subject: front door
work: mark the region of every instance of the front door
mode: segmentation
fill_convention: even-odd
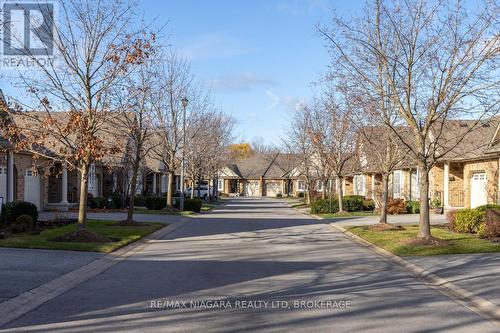
[[[487,204],[487,178],[485,173],[476,173],[472,175],[471,184],[471,209],[482,205]]]
[[[238,180],[234,179],[230,179],[232,180],[229,180],[229,193],[237,193],[238,191]]]
[[[40,191],[41,193],[40,184],[40,175],[36,174],[30,169],[25,171],[24,201],[30,202],[36,205],[39,211],[41,206],[40,197]]]

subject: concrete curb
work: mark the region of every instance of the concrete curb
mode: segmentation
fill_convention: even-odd
[[[0,327],[2,327],[46,302],[72,289],[78,285],[103,272],[120,262],[143,249],[150,241],[158,239],[180,228],[186,224],[190,218],[184,217],[179,222],[169,225],[158,230],[137,241],[127,245],[92,262],[68,273],[8,300],[0,303]]]
[[[426,284],[430,286],[448,297],[491,321],[500,327],[500,307],[493,303],[471,292],[460,287],[452,282],[433,273],[398,256],[384,249],[373,244],[354,234],[343,227],[326,222],[323,222],[340,232],[357,243],[366,247],[388,260],[401,266],[416,277],[424,280]],[[322,217],[301,212],[315,219],[325,221]]]

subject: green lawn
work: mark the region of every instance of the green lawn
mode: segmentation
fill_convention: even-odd
[[[291,205],[292,208],[305,208],[310,207],[305,203],[299,203]]]
[[[116,221],[111,221],[89,220],[87,226],[89,230],[106,237],[117,239],[117,241],[104,243],[85,243],[63,242],[54,242],[48,240],[55,237],[63,235],[76,230],[76,224],[72,224],[52,229],[45,230],[38,235],[22,234],[15,234],[5,239],[0,239],[0,247],[32,248],[64,250],[89,251],[102,252],[108,253],[137,240],[161,228],[166,226],[166,224],[154,223],[144,223],[144,226],[116,226]]]
[[[318,214],[318,216],[319,216],[326,219],[335,218],[354,217],[367,216],[375,216],[379,215],[369,211],[360,211],[358,212],[350,212],[334,213]]]
[[[460,234],[449,231],[446,226],[435,226],[431,227],[431,232],[433,236],[440,239],[449,241],[448,245],[440,246],[419,245],[419,246],[404,244],[404,241],[417,235],[418,230],[418,226],[408,226],[404,225],[405,230],[397,231],[374,231],[365,226],[359,227],[349,227],[348,230],[370,242],[387,250],[399,256],[418,256],[429,255],[452,254],[475,253],[500,252],[500,243],[494,243],[488,240],[480,239],[473,235],[467,234]]]
[[[213,201],[207,202],[203,201],[201,211],[208,211],[212,210],[217,207],[224,203],[221,201]]]

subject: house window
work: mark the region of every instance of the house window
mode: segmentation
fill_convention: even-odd
[[[224,180],[222,179],[218,179],[218,191],[223,191],[224,189]]]
[[[28,177],[32,177],[33,175],[33,171],[31,169],[27,169],[26,172],[26,176]]]
[[[96,183],[95,165],[93,164],[91,164],[88,173],[88,192],[92,194],[94,193],[95,181]]]
[[[302,181],[297,181],[297,187],[298,191],[305,191],[305,183]]]
[[[393,194],[394,199],[395,198],[401,198],[403,195],[403,171],[401,170],[397,170],[393,172],[392,182]]]
[[[166,193],[167,191],[167,179],[166,175],[162,175],[161,178],[161,191],[162,193]]]
[[[354,187],[353,191],[355,195],[365,195],[365,176],[363,175],[356,175],[353,177]]]
[[[323,191],[323,184],[321,180],[319,180],[317,181],[316,190],[320,192]]]

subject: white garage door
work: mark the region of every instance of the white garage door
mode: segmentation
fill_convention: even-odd
[[[278,182],[270,182],[266,183],[266,196],[271,197],[276,197],[279,192],[280,194],[281,190],[281,184]]]
[[[487,178],[485,173],[475,173],[471,180],[471,206],[472,208],[486,204],[487,204]]]
[[[25,175],[24,199],[24,200],[32,203],[36,205],[40,211],[40,176],[33,174],[33,170],[26,170]]]
[[[247,196],[260,196],[259,183],[257,182],[248,182],[244,184],[244,195]]]

